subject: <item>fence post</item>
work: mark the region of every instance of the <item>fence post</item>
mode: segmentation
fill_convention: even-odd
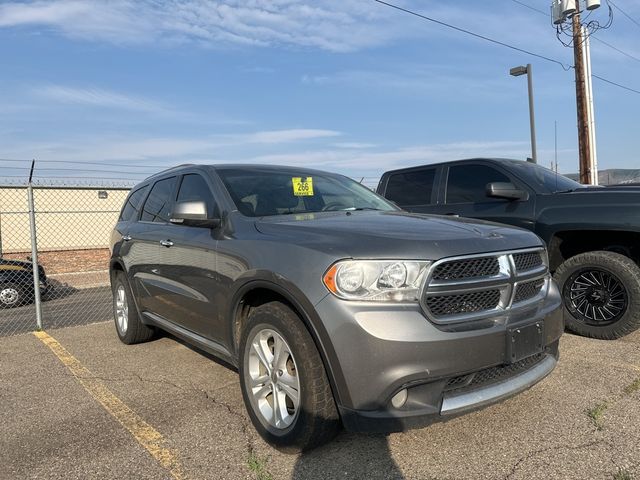
[[[37,326],[38,330],[42,330],[42,312],[39,277],[37,250],[36,225],[35,212],[35,208],[32,184],[32,177],[35,163],[35,159],[32,162],[27,189],[28,191],[28,199],[31,241],[31,252],[33,273],[34,291],[34,300],[36,315]]]

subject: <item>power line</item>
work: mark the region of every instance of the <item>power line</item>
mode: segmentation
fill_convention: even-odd
[[[617,47],[594,36],[591,36],[592,39],[608,47],[629,58],[635,61],[640,62],[640,58],[628,53]],[[510,0],[513,2],[545,16],[545,17],[549,17],[549,13],[534,7],[518,0]]]
[[[635,61],[640,62],[640,58],[628,53],[609,43],[594,36],[590,37],[596,41],[602,44]],[[634,93],[640,93],[640,91],[635,89],[607,79],[597,75],[592,74],[592,78],[593,77],[612,85],[628,91]],[[526,4],[518,0],[512,0],[513,2],[545,15],[546,16],[548,15],[543,11]],[[608,0],[609,3],[620,10],[624,14],[628,17],[635,23],[637,23],[618,7],[610,0]]]
[[[518,0],[510,0],[513,2],[529,9],[535,11],[544,15],[548,17],[550,16],[550,13],[537,8],[525,3]]]
[[[618,10],[632,22],[638,26],[640,29],[640,22],[639,22],[633,18],[611,0],[607,0],[612,6]]]
[[[640,62],[640,58],[639,58],[620,49],[596,37],[590,37],[594,40],[606,46],[631,59],[635,61]]]
[[[90,162],[78,161],[56,160],[44,160],[36,159],[36,166],[40,163],[70,164],[81,165],[111,166],[115,167],[134,168],[151,168],[155,169],[160,168],[168,168],[168,165],[134,165],[116,164],[108,162]],[[0,158],[0,162],[30,162],[33,160],[19,159],[8,159]]]
[[[532,56],[560,65],[565,71],[571,69],[571,65],[567,65],[561,61],[532,52],[480,34],[471,31],[427,16],[411,10],[380,0],[373,0],[376,2],[406,13],[457,31],[486,41],[498,45]]]
[[[541,55],[532,52],[470,31],[432,18],[405,8],[392,4],[382,0],[373,0],[376,2],[420,18],[452,29],[464,33],[507,48],[540,58],[559,65],[565,70],[565,71],[575,67],[571,65],[567,67],[560,61]],[[640,94],[640,91],[637,90],[599,76],[591,74],[593,77],[610,84],[631,92]]]
[[[596,78],[602,81],[607,83],[618,87],[629,91],[638,94],[640,94],[640,90],[637,90],[630,87],[625,86],[607,79],[594,74],[592,74],[592,77]]]

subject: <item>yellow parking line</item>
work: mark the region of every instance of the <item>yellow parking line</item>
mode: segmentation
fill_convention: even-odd
[[[142,446],[177,480],[186,479],[179,460],[175,452],[166,446],[163,436],[117,397],[99,380],[56,340],[44,331],[32,332],[38,338],[47,346],[69,370],[90,395],[109,413],[132,434],[138,443]]]

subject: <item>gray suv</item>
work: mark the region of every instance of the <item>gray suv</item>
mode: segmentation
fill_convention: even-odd
[[[547,255],[542,241],[529,231],[483,222],[407,213],[349,178],[319,171],[288,167],[233,165],[185,165],[162,172],[137,185],[129,195],[112,235],[110,268],[117,335],[126,345],[149,340],[160,328],[238,367],[244,401],[255,428],[269,442],[284,449],[305,450],[326,442],[344,425],[349,430],[375,432],[404,430],[485,406],[528,388],[550,373],[556,364],[563,326],[558,288],[549,275]]]

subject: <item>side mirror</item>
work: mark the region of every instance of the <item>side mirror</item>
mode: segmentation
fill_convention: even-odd
[[[207,210],[207,204],[203,201],[187,201],[176,203],[169,221],[174,224],[199,227],[212,228],[216,228],[221,224],[221,220],[218,218],[209,218]]]
[[[511,200],[522,200],[524,201],[529,199],[529,195],[526,191],[518,189],[515,185],[509,182],[494,182],[487,184],[486,193],[488,197],[501,198]]]

